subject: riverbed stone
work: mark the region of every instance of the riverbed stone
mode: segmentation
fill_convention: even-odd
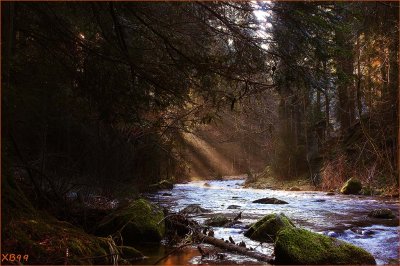
[[[288,202],[274,198],[270,198],[266,197],[267,198],[263,198],[256,200],[254,200],[253,203],[268,204],[288,204]]]
[[[361,181],[356,178],[353,177],[348,180],[347,180],[343,186],[340,191],[343,194],[357,194],[361,191],[362,187],[362,185]]]
[[[129,245],[139,242],[159,242],[164,237],[165,231],[164,215],[161,209],[144,199],[140,199],[132,202],[127,206],[111,213],[102,220],[99,224],[96,231],[99,235],[104,236],[111,235],[119,231],[124,241],[124,244]]]
[[[238,205],[237,205],[230,205],[226,208],[229,209],[238,209],[242,207]]]
[[[212,211],[204,208],[203,208],[198,204],[191,204],[189,205],[180,211],[180,213],[187,214],[198,214],[209,213]]]
[[[368,215],[370,217],[384,219],[392,219],[396,217],[394,213],[389,209],[374,209],[376,210],[372,210]]]
[[[362,264],[375,265],[376,261],[372,255],[363,249],[335,238],[315,233],[302,229],[290,227],[286,227],[278,233],[274,250],[276,264],[285,264],[289,265],[302,264],[316,265],[337,264],[348,264],[346,265]]]
[[[213,216],[205,221],[205,224],[208,226],[222,227],[226,225],[231,223],[231,220],[229,219],[225,216],[221,214],[217,214]]]
[[[287,227],[295,227],[292,221],[282,213],[283,214],[270,214],[265,216],[254,224],[248,229],[244,235],[249,238],[257,241],[266,242],[273,242],[278,232],[283,229]]]

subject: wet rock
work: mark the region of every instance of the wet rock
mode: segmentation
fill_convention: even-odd
[[[376,264],[374,257],[365,250],[340,240],[305,230],[291,227],[287,227],[278,233],[274,250],[276,264],[288,264],[286,265],[301,264],[317,265],[328,264],[346,264],[350,265],[359,264]]]
[[[237,205],[231,205],[226,208],[228,209],[238,209],[242,207],[238,205]]]
[[[222,227],[232,222],[232,221],[225,216],[221,214],[217,214],[212,217],[206,220],[205,223],[208,226]]]
[[[269,214],[258,221],[248,229],[244,235],[249,238],[257,241],[268,242],[273,242],[278,232],[283,229],[287,227],[293,227],[295,226],[292,221],[283,214]]]
[[[327,236],[336,238],[340,235],[338,233],[333,231],[328,231],[330,232],[326,233]]]
[[[329,192],[327,192],[326,195],[331,196],[335,195],[335,192],[331,191]]]
[[[130,245],[134,243],[146,241],[147,242],[159,242],[164,236],[165,232],[164,215],[161,209],[144,199],[140,199],[132,202],[127,206],[111,213],[102,220],[97,227],[96,231],[99,235],[104,236],[111,235],[120,230],[120,232],[125,244]]]
[[[361,234],[366,236],[370,236],[375,234],[375,232],[371,230],[363,230],[362,229]]]
[[[232,199],[240,199],[242,197],[237,196],[233,196]]]
[[[376,209],[372,211],[367,215],[370,217],[384,219],[392,219],[396,217],[393,212],[389,209]]]
[[[163,193],[162,196],[172,196],[172,194],[170,193]]]
[[[298,187],[294,186],[295,187],[291,187],[290,186],[289,191],[300,191],[302,190]]]
[[[316,199],[311,202],[324,202],[327,200],[323,199]]]
[[[150,190],[158,190],[169,189],[173,189],[173,183],[167,180],[163,180],[159,182],[151,185],[149,186]]]
[[[204,183],[203,186],[206,187],[210,187],[212,186],[208,183]]]
[[[264,198],[260,199],[253,201],[253,203],[268,204],[288,204],[288,202],[274,198]]]
[[[357,194],[361,191],[362,187],[361,181],[353,177],[346,181],[346,182],[343,186],[340,191],[343,194]]]
[[[182,210],[181,209],[180,213],[189,214],[198,214],[209,213],[212,211],[201,207],[200,206],[199,204],[190,204]]]

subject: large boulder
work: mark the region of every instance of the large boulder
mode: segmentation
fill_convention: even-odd
[[[279,232],[276,240],[274,252],[275,254],[275,264],[282,264],[292,265],[301,264],[317,265],[336,264],[345,264],[349,265],[360,264],[376,264],[374,257],[369,253],[363,249],[335,238],[330,237],[315,233],[302,229],[287,227]]]
[[[263,198],[256,200],[254,200],[253,203],[266,204],[288,204],[288,202],[274,198],[270,198],[266,197],[267,198]]]
[[[124,245],[130,245],[139,242],[159,242],[164,236],[165,230],[164,215],[161,209],[144,199],[140,199],[132,202],[127,206],[113,212],[104,218],[99,224],[97,228],[97,233],[100,235],[105,236],[113,234],[119,231],[124,241]]]
[[[287,227],[293,228],[294,226],[293,222],[283,214],[269,214],[264,217],[258,221],[253,225],[245,232],[245,236],[257,241],[266,242],[273,242],[278,232],[283,229]]]
[[[389,209],[376,209],[372,211],[367,215],[370,217],[384,219],[392,219],[396,217],[394,213]]]
[[[353,177],[348,180],[347,180],[343,186],[340,191],[343,194],[357,194],[361,191],[362,187],[362,185],[361,181]]]

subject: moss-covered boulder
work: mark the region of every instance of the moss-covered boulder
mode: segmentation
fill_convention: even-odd
[[[99,235],[104,236],[115,234],[117,232],[121,233],[125,245],[131,245],[138,242],[158,242],[164,237],[165,231],[164,215],[161,209],[144,199],[140,199],[132,202],[127,206],[121,209],[116,210],[104,218],[99,224],[96,231]]]
[[[367,215],[370,217],[384,219],[392,219],[396,217],[394,213],[389,209],[376,209],[372,211]]]
[[[348,180],[347,180],[343,186],[340,191],[343,194],[357,194],[361,191],[362,187],[362,185],[361,181],[353,177]]]
[[[268,242],[273,242],[278,232],[283,229],[287,227],[294,227],[293,222],[283,214],[269,214],[264,217],[258,221],[253,225],[245,232],[245,236],[257,241]]]
[[[149,186],[150,190],[158,190],[173,189],[173,183],[167,180],[161,180],[160,182],[153,184]]]
[[[222,227],[226,225],[231,223],[231,220],[229,219],[225,216],[221,214],[217,214],[212,217],[206,220],[205,223],[208,226]]]
[[[288,227],[279,232],[276,240],[274,252],[275,254],[275,264],[282,264],[292,265],[303,264],[316,265],[337,264],[345,264],[349,265],[360,264],[376,264],[374,257],[369,253],[363,249],[340,240],[312,232],[302,229]]]

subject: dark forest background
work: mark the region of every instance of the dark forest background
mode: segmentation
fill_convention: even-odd
[[[87,2],[34,2],[2,2],[2,180],[14,179],[31,189],[33,197],[62,201],[69,192],[78,190],[106,195],[119,194],[122,187],[130,186],[138,190],[161,180],[182,181],[193,175],[207,177],[263,171],[266,166],[280,179],[303,177],[328,190],[354,175],[373,186],[398,187],[398,35],[398,3],[392,2],[205,2]],[[254,14],[263,10],[263,19]]]

